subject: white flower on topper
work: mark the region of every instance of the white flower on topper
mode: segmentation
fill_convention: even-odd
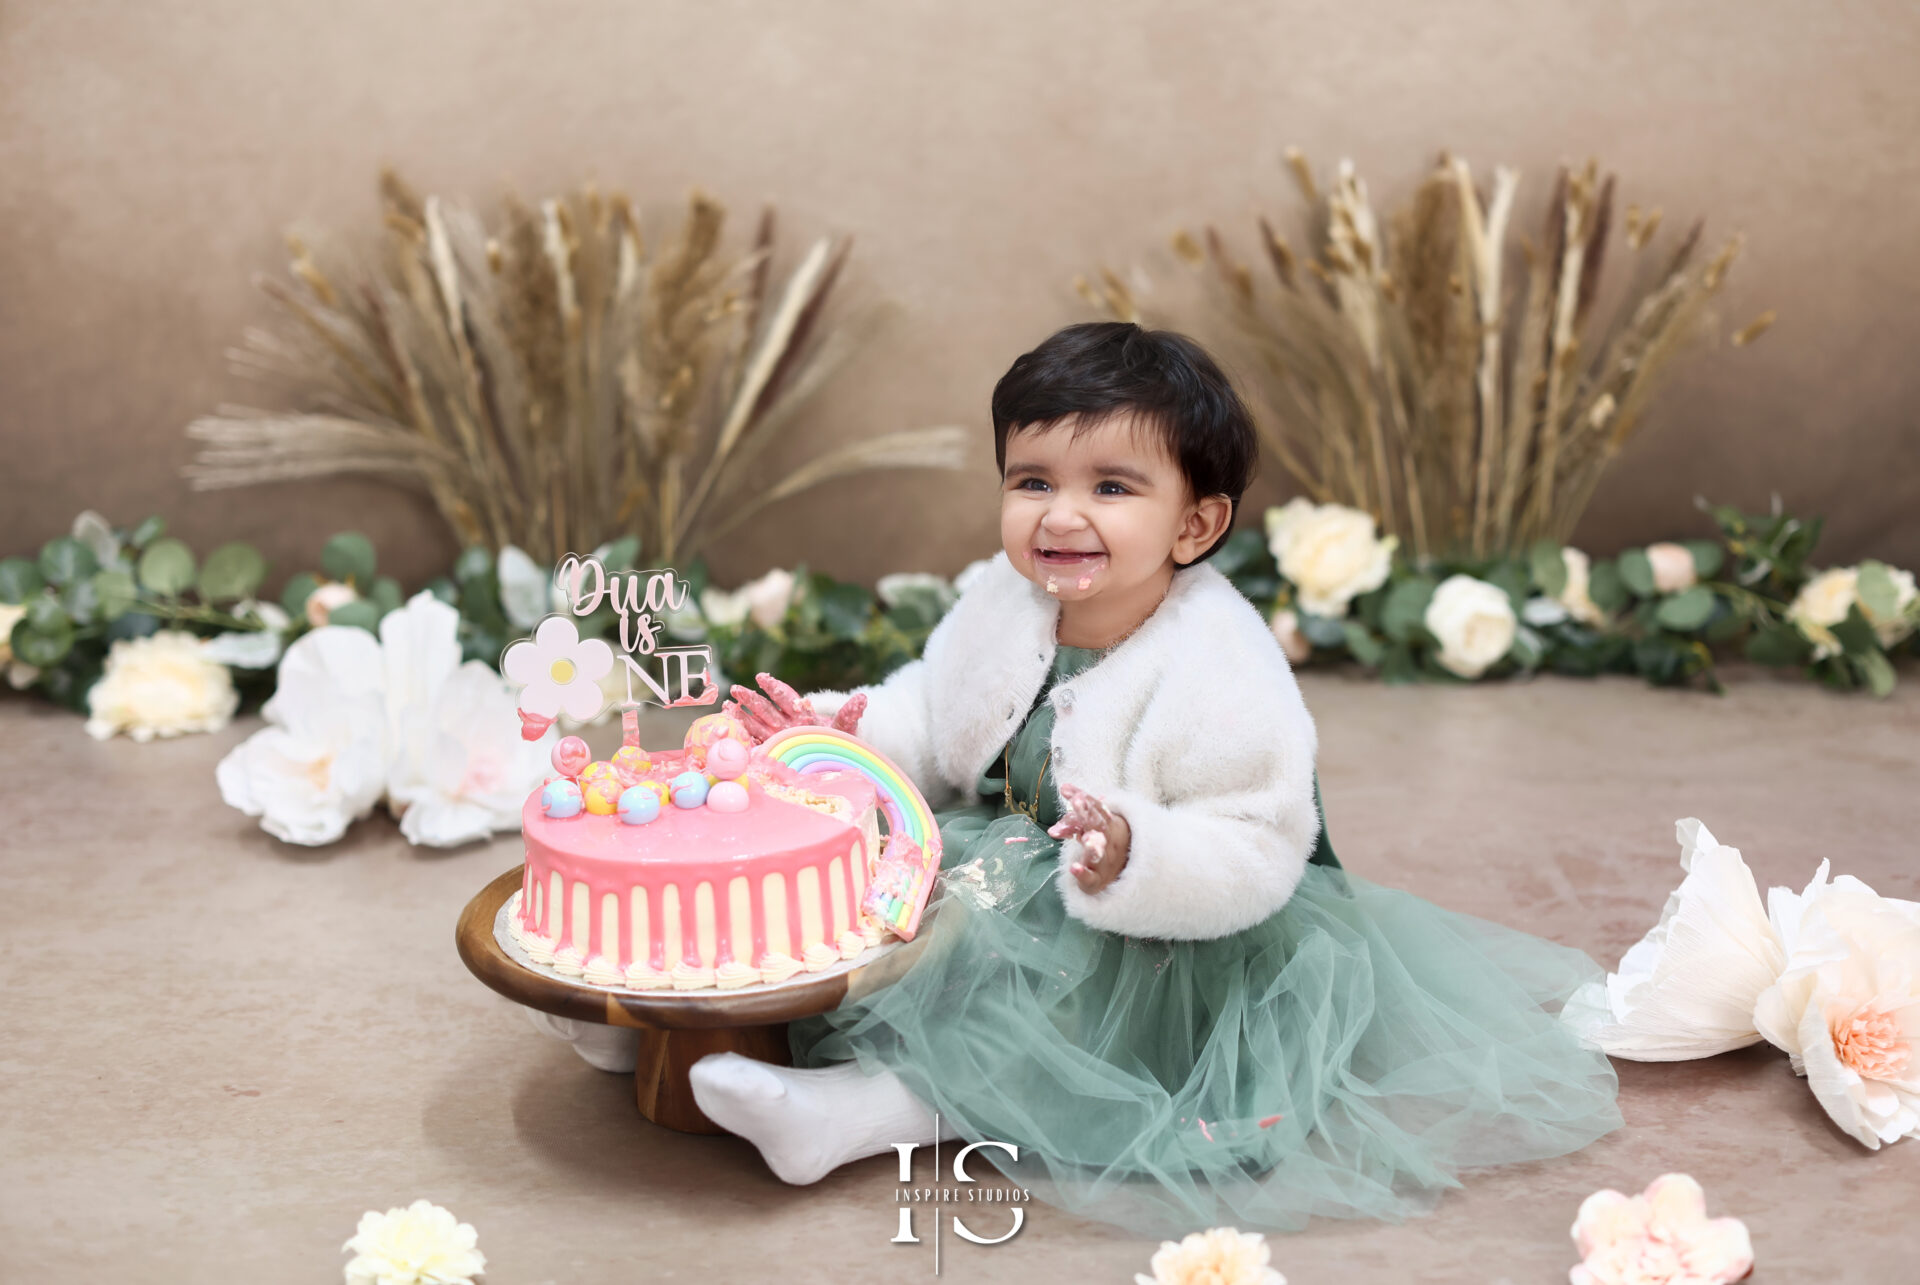
[[[1828,882],[1829,862],[1824,861],[1802,894],[1778,887],[1769,891],[1769,912],[1786,950],[1785,967],[1774,984],[1759,996],[1753,1020],[1766,1039],[1790,1054],[1794,1072],[1806,1076],[1818,1102],[1838,1126],[1870,1150],[1903,1137],[1920,1136],[1920,903],[1881,897],[1860,880],[1845,874]]]
[[[1753,1018],[1755,1002],[1779,974],[1787,956],[1762,906],[1756,884],[1738,849],[1720,844],[1697,818],[1685,818],[1675,824],[1685,878],[1667,900],[1658,924],[1624,954],[1618,969],[1602,983],[1583,985],[1562,1009],[1562,1020],[1611,1056],[1640,1061],[1690,1060],[1750,1046],[1762,1040]]]
[[[536,736],[562,712],[579,723],[591,720],[600,712],[606,697],[598,683],[613,669],[613,650],[603,639],[582,640],[571,618],[553,615],[540,624],[532,639],[514,643],[503,655],[502,670],[508,680],[525,686],[518,703],[524,724]]]

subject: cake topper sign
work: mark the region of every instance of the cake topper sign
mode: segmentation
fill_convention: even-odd
[[[557,567],[554,582],[567,608],[542,619],[531,638],[514,642],[502,656],[502,674],[523,688],[518,707],[525,739],[539,739],[562,712],[581,723],[597,717],[607,700],[602,684],[619,664],[623,672],[625,696],[614,703],[626,716],[646,702],[671,707],[714,704],[722,694],[714,678],[711,645],[659,646],[666,614],[685,608],[692,587],[672,569],[610,571],[595,557],[569,555]],[[601,638],[582,639],[573,618],[591,615],[610,607],[618,621],[618,652]]]

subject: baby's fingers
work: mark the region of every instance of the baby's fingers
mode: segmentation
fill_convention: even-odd
[[[798,719],[812,715],[811,705],[793,688],[769,673],[762,672],[756,675],[757,680],[763,690],[772,696],[780,711],[791,719]]]

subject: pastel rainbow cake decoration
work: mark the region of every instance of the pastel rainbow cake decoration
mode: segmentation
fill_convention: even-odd
[[[852,735],[828,727],[806,726],[786,729],[767,739],[760,748],[768,758],[804,774],[851,771],[868,778],[890,825],[887,842],[862,902],[862,909],[904,941],[913,939],[940,867],[942,848],[937,822],[923,795],[901,769],[880,752]]]

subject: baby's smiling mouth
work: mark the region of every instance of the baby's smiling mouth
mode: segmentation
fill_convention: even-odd
[[[1106,556],[1103,550],[1052,549],[1044,547],[1035,547],[1034,552],[1036,561],[1043,565],[1057,567],[1074,567],[1087,565]]]

